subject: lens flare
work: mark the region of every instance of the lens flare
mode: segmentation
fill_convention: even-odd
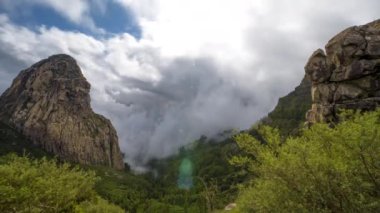
[[[179,169],[179,174],[177,183],[179,188],[182,189],[188,190],[192,188],[193,184],[193,176],[192,178],[193,170],[193,166],[192,161],[188,158],[184,158],[181,163]]]

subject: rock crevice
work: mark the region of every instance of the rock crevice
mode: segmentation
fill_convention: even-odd
[[[90,105],[90,85],[85,78],[75,60],[70,56],[61,54],[52,56],[39,62],[24,70],[15,78],[10,88],[5,91],[0,98],[0,120],[11,125],[37,145],[65,160],[76,162],[83,164],[97,164],[110,166],[119,169],[123,169],[124,165],[118,142],[118,138],[115,130],[110,121],[102,116],[93,112]]]

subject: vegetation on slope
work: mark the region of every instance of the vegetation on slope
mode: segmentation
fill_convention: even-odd
[[[145,174],[135,175],[125,171],[123,172],[116,171],[106,167],[91,167],[101,179],[96,186],[96,191],[104,198],[120,206],[129,212],[154,213],[186,212],[191,213],[211,212],[217,209],[222,209],[227,204],[235,200],[238,193],[238,184],[243,183],[247,178],[247,173],[229,164],[230,157],[237,154],[239,149],[233,141],[229,140],[217,143],[203,138],[193,143],[189,146],[182,148],[178,154],[165,159],[153,160],[149,163],[149,172]]]
[[[296,212],[376,212],[380,210],[380,159],[378,153],[380,153],[380,110],[371,113],[359,114],[348,114],[341,123],[332,128],[325,124],[316,124],[312,128],[300,131],[297,137],[289,137],[285,140],[283,136],[288,130],[279,130],[263,125],[234,137],[236,141],[229,139],[222,142],[217,142],[203,138],[180,150],[179,154],[160,160],[153,160],[149,163],[150,173],[137,175],[127,170],[118,171],[102,166],[82,166],[87,172],[44,159],[36,160],[12,156],[2,157],[0,163],[0,174],[3,178],[0,182],[0,197],[10,197],[0,202],[0,211],[4,212],[28,208],[37,209],[51,205],[70,211],[87,212],[119,212],[120,208],[109,203],[114,203],[128,212],[214,212],[237,199],[237,208],[234,212]],[[1,156],[12,151],[22,156],[27,153],[38,159],[48,154],[33,146],[24,137],[5,125],[0,125]],[[14,183],[13,190],[6,188]],[[81,192],[88,192],[84,197]],[[21,204],[14,208],[15,203]]]
[[[51,158],[53,156],[42,149],[32,144],[32,142],[28,141],[23,135],[19,133],[9,126],[5,124],[0,121],[0,156],[5,155],[11,153],[15,153],[21,156],[25,154],[29,155],[30,156],[38,158],[47,157]]]
[[[259,130],[268,143],[263,144],[249,135],[243,134],[234,137],[241,149],[245,151],[244,155],[234,157],[231,161],[235,164],[246,167],[254,177],[251,181],[248,188],[242,191],[238,199],[238,207],[235,212],[379,212],[380,207],[380,110],[362,115],[358,114],[346,114],[344,120],[332,129],[326,124],[317,124],[303,132],[300,137],[288,138],[283,144],[278,130],[263,126]]]
[[[273,127],[279,129],[281,135],[286,136],[293,135],[297,133],[300,127],[305,121],[305,115],[307,111],[311,108],[311,97],[310,93],[311,89],[311,83],[309,79],[305,76],[300,85],[293,91],[287,95],[279,99],[278,103],[272,112],[269,113],[267,117],[262,120],[262,123]]]
[[[238,153],[239,149],[231,139],[220,142],[209,140],[203,138],[184,148],[177,154],[166,159],[152,160],[149,164],[150,173],[137,175],[127,170],[123,171],[119,171],[103,166],[80,166],[85,170],[95,172],[97,180],[94,184],[94,189],[102,198],[114,203],[129,212],[209,212],[213,210],[222,208],[227,204],[236,198],[238,191],[237,185],[245,180],[247,173],[229,164],[228,160],[232,156]],[[47,155],[50,158],[54,157],[43,151],[39,147],[35,146],[23,136],[7,125],[0,124],[0,157],[10,153],[15,153],[20,156],[27,155],[34,159],[40,159]],[[192,163],[191,179],[193,183],[190,187],[185,189],[180,187],[179,182],[179,178],[180,166],[184,159],[188,159]]]
[[[19,157],[15,155],[7,155],[0,158],[0,212],[111,212],[123,212],[122,209],[109,203],[98,196],[94,189],[94,186],[97,179],[93,172],[87,172],[75,167],[74,168],[67,164],[59,164],[55,161],[46,159],[32,160],[26,157]]]
[[[229,164],[229,159],[238,153],[239,149],[233,141],[229,139],[222,142],[214,142],[203,138],[180,150],[179,154],[163,160],[153,160],[150,164],[152,170],[151,174],[155,196],[154,199],[162,204],[168,204],[176,207],[184,211],[186,207],[188,212],[211,212],[217,209],[221,209],[229,203],[235,200],[238,193],[238,185],[247,179],[247,173]],[[190,172],[183,169],[184,165],[191,164]],[[187,180],[191,179],[190,183],[186,181],[186,175],[188,175]]]
[[[108,167],[102,166],[90,166],[89,169],[96,172],[96,175],[101,179],[95,184],[95,189],[103,198],[112,202],[119,206],[128,212],[137,212],[141,205],[147,202],[151,196],[152,185],[147,179],[144,175],[135,175],[130,172],[126,171],[118,171]]]

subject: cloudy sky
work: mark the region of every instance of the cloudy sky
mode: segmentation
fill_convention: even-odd
[[[17,0],[0,0],[0,92],[4,91],[21,69],[28,67],[34,63],[53,54],[66,53],[77,59],[85,76],[92,85],[91,96],[94,110],[110,118],[118,131],[122,150],[126,155],[125,160],[134,166],[138,165],[152,157],[163,157],[174,153],[180,146],[190,142],[202,135],[213,136],[226,129],[245,129],[267,113],[275,106],[278,98],[290,92],[302,80],[304,63],[314,50],[324,46],[333,35],[350,26],[363,24],[379,18],[380,1],[375,0],[208,0]]]

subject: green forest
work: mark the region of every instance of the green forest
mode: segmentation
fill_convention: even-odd
[[[237,133],[221,142],[214,141],[204,137],[181,149],[178,154],[167,159],[153,160],[149,162],[149,172],[142,174],[135,174],[127,168],[123,171],[116,171],[107,167],[95,166],[81,166],[58,161],[53,157],[25,145],[28,141],[8,127],[2,126],[2,154],[0,161],[0,197],[0,212],[7,212],[221,212],[227,204],[237,202],[233,212],[379,212],[380,205],[380,110],[363,113],[346,112],[341,115],[341,121],[333,126],[324,123],[316,124],[309,128],[301,128],[296,135],[283,137],[280,130],[266,125],[256,125],[249,131]]]

